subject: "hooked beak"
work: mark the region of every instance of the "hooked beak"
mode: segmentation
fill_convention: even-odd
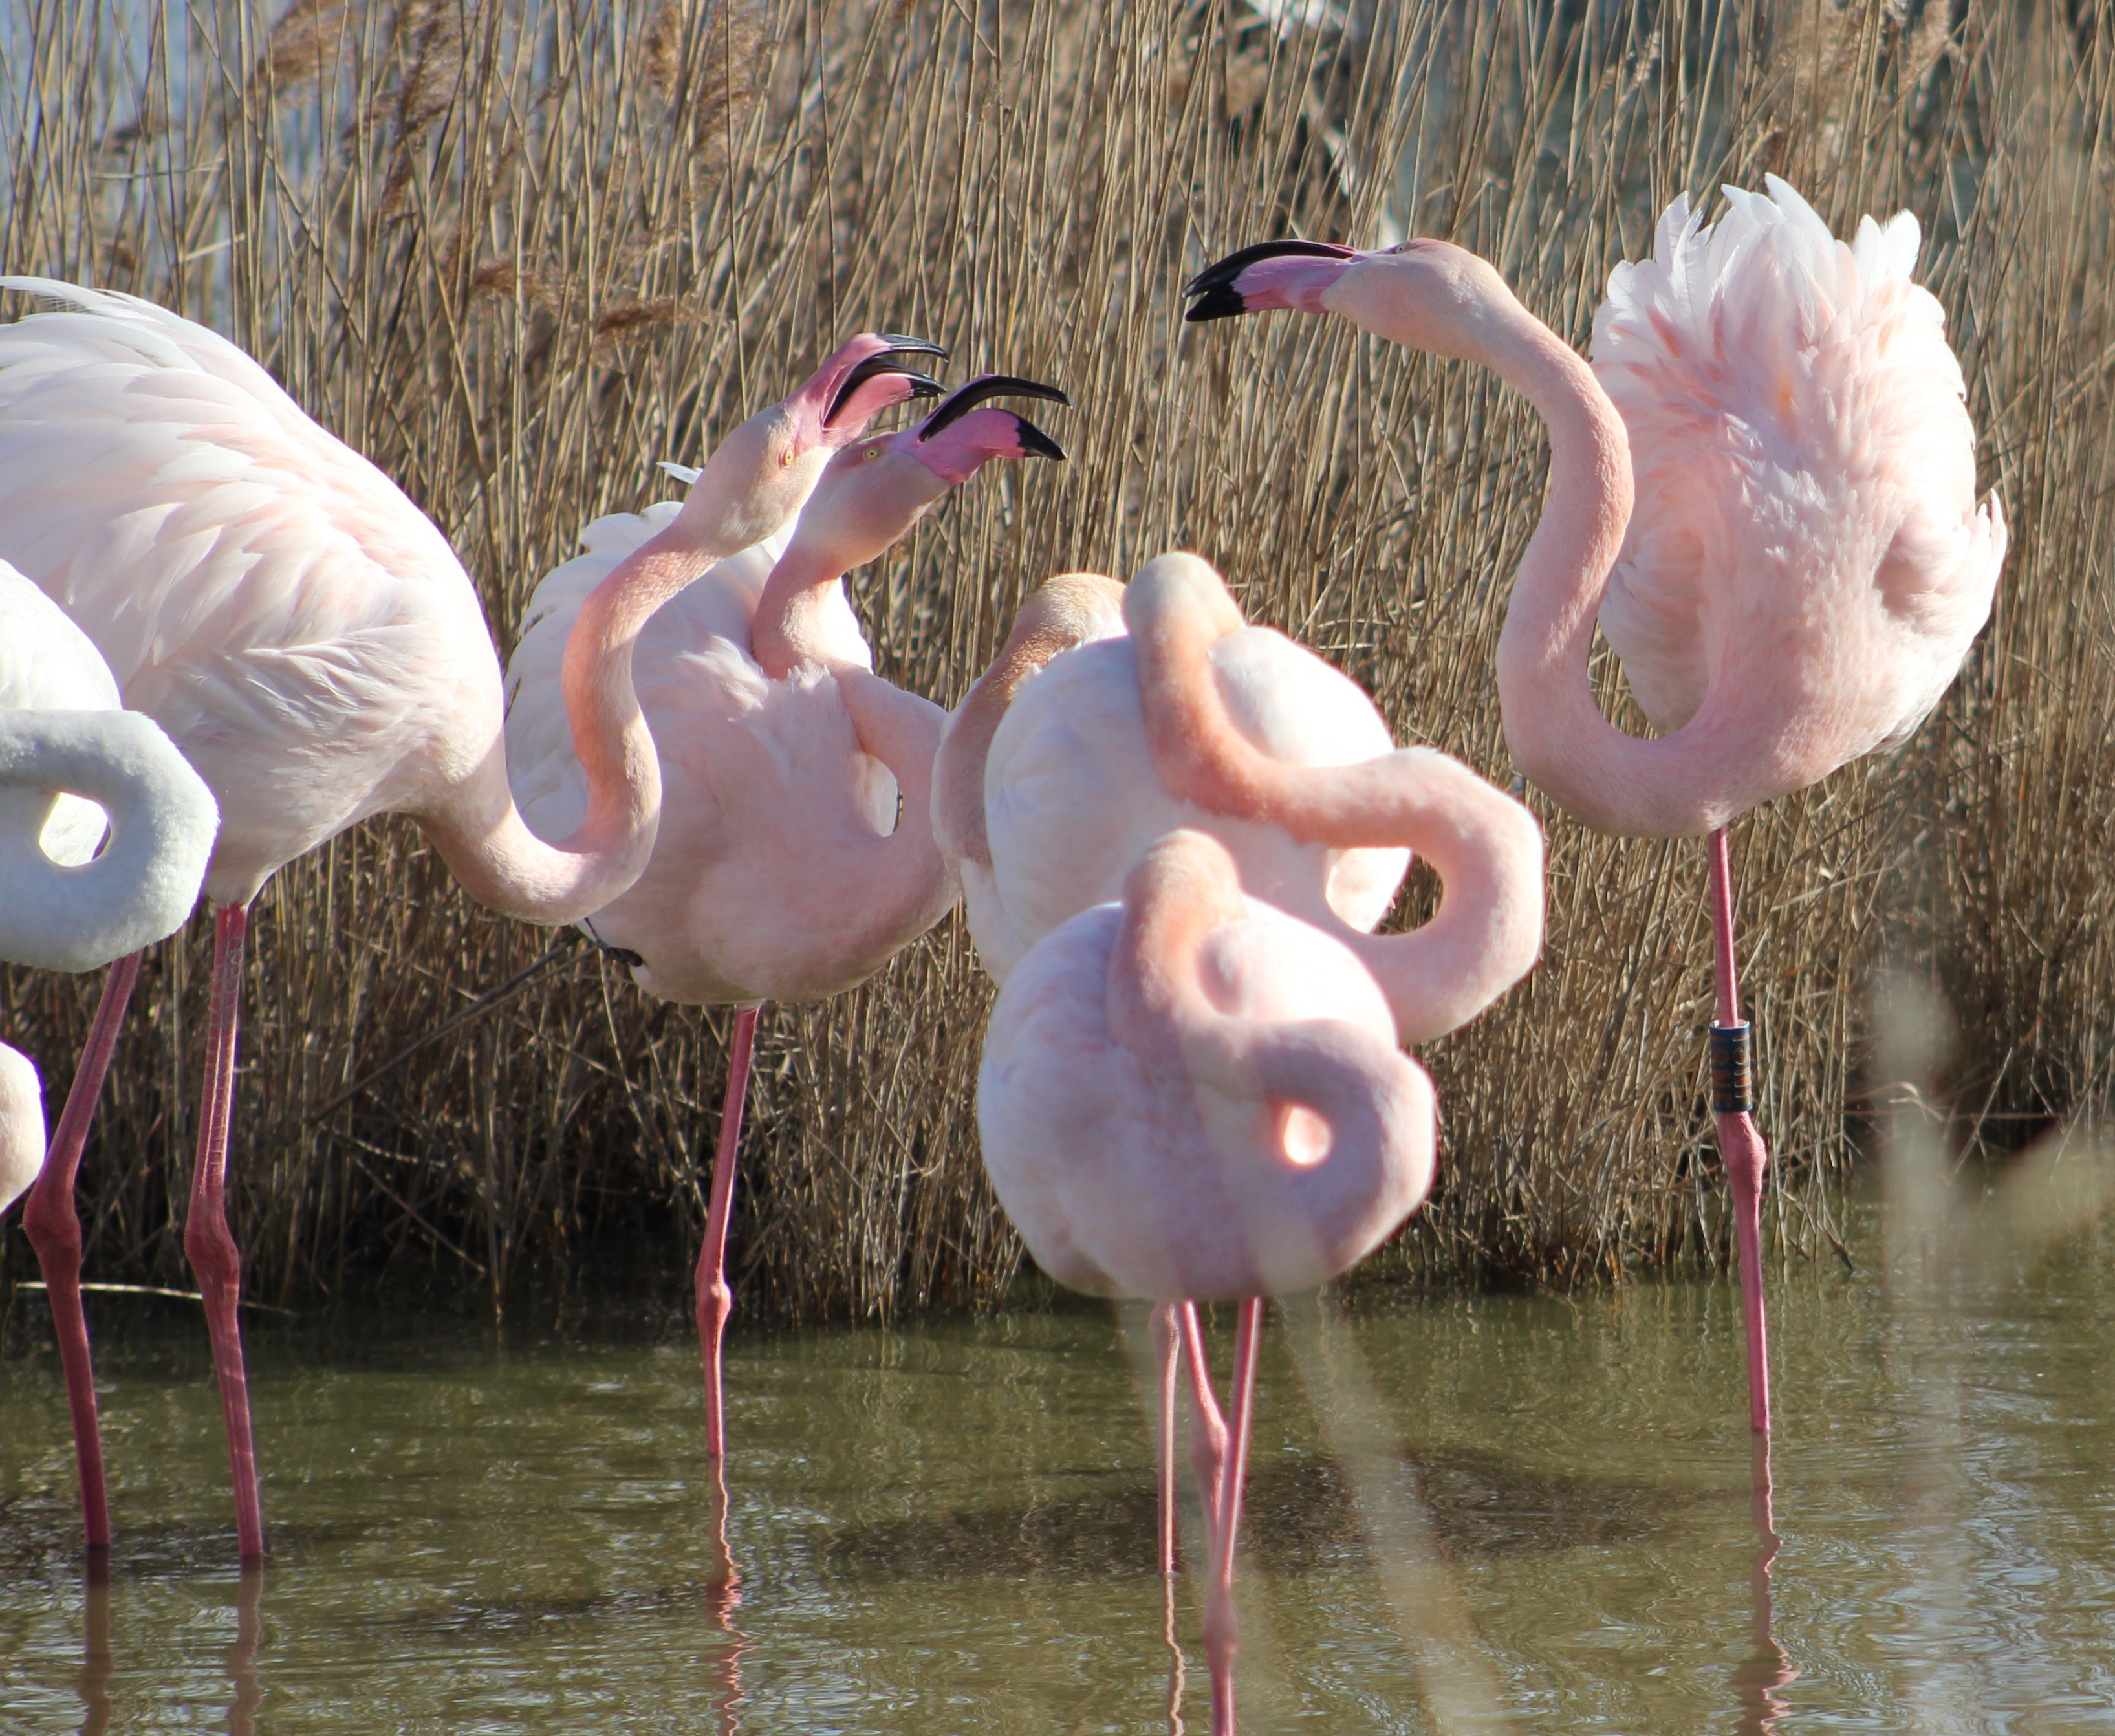
[[[834,427],[860,387],[874,379],[891,376],[902,380],[909,389],[902,395],[908,399],[938,397],[945,389],[940,382],[896,359],[900,356],[923,355],[945,360],[948,353],[943,347],[925,339],[901,334],[877,333],[873,339],[885,347],[851,367],[836,388],[821,422],[825,429]]]
[[[1348,261],[1360,257],[1356,250],[1336,245],[1288,238],[1251,245],[1225,257],[1200,271],[1184,286],[1183,295],[1192,301],[1185,315],[1186,322],[1195,323],[1237,316],[1253,310],[1237,281],[1248,269],[1265,260],[1284,258],[1310,258]]]
[[[1017,376],[991,374],[973,379],[956,390],[916,430],[915,441],[923,445],[990,399],[1003,396],[1025,397],[1069,406],[1072,403],[1068,395],[1058,388]],[[1018,429],[1018,443],[1024,456],[1036,456],[1062,462],[1067,457],[1058,442],[1035,424],[1016,413],[1008,412]]]

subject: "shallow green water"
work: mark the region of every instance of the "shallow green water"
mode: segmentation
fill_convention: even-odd
[[[0,1377],[0,1730],[1131,1732],[1169,1730],[1170,1661],[1153,1557],[1153,1481],[1132,1336],[1099,1311],[882,1331],[737,1335],[732,1344],[727,1537],[740,1584],[723,1590],[693,1354],[687,1344],[377,1319],[259,1326],[252,1364],[273,1555],[261,1580],[238,1576],[204,1334],[176,1305],[95,1297],[120,1545],[106,1604],[84,1603],[61,1387],[34,1302],[19,1298]],[[1338,1733],[1482,1728],[1591,1731],[2115,1729],[2115,1238],[2102,1233],[2032,1256],[2002,1249],[1929,1279],[1795,1269],[1779,1280],[1773,1646],[1757,1637],[1757,1547],[1732,1291],[1725,1284],[1646,1285],[1591,1297],[1415,1298],[1328,1316],[1310,1301],[1273,1313],[1263,1369],[1243,1588],[1242,1728]],[[1191,1666],[1182,1717],[1204,1728],[1195,1581],[1183,1581],[1174,1619]]]

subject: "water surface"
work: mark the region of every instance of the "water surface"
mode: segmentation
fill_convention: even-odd
[[[107,1596],[84,1594],[62,1389],[37,1302],[18,1297],[0,1374],[0,1729],[535,1732],[1149,1732],[1173,1729],[1138,1322],[1097,1310],[882,1330],[736,1334],[725,1506],[701,1451],[695,1353],[677,1337],[379,1316],[258,1324],[253,1377],[273,1557],[262,1576],[239,1575],[204,1332],[179,1304],[95,1297],[118,1545]],[[1921,1275],[1797,1267],[1777,1284],[1776,1563],[1761,1574],[1733,1292],[1725,1284],[1647,1284],[1592,1296],[1418,1297],[1277,1310],[1266,1342],[1243,1582],[1242,1725],[1246,1731],[2115,1730],[2115,1238],[2104,1232]],[[1191,1669],[1178,1716],[1204,1727],[1196,1581],[1184,1579],[1172,1620]]]

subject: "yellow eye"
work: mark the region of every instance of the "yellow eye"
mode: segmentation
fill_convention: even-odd
[[[865,450],[864,457],[869,461],[877,458],[881,456],[884,449],[884,443],[878,442],[869,445]]]
[[[782,451],[778,461],[781,467],[789,467],[794,460],[794,452],[789,448]]]

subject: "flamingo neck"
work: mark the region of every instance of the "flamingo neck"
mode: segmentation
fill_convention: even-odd
[[[831,664],[838,661],[829,651],[824,627],[824,610],[840,586],[847,566],[825,546],[796,535],[769,576],[759,599],[751,627],[752,653],[768,677],[781,680],[805,662]]]
[[[516,807],[507,780],[503,741],[497,733],[485,759],[440,808],[420,816],[421,822],[467,893],[484,904],[523,921],[557,925],[591,913],[627,889],[648,865],[658,832],[662,794],[658,760],[632,682],[632,657],[640,633],[660,607],[732,551],[711,547],[690,535],[679,520],[630,554],[582,603],[567,642],[560,680],[576,754],[585,776],[590,801],[581,824],[566,839],[548,845],[531,833]]]
[[[95,968],[167,936],[185,921],[196,898],[213,847],[218,814],[207,788],[159,729],[141,714],[113,709],[73,711],[0,709],[0,959],[74,972]],[[39,838],[55,791],[80,796],[103,808],[110,834],[94,861],[64,867],[44,855]]]
[[[1518,768],[1587,825],[1631,835],[1694,835],[1709,831],[1769,792],[1762,767],[1744,750],[1727,694],[1716,687],[1692,719],[1675,734],[1651,740],[1629,736],[1609,723],[1594,700],[1587,670],[1599,608],[1633,508],[1634,489],[1626,427],[1588,364],[1500,285],[1451,306],[1434,344],[1429,319],[1418,332],[1423,346],[1489,367],[1526,397],[1544,420],[1550,443],[1549,485],[1542,515],[1517,570],[1497,657],[1498,687],[1508,747]],[[1390,309],[1371,288],[1335,308],[1388,337]],[[1401,331],[1412,322],[1400,313],[1393,322]]]

